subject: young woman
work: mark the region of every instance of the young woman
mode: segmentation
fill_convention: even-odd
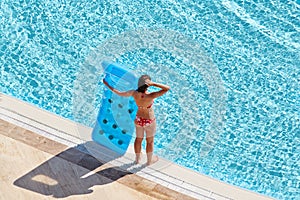
[[[103,79],[103,83],[111,90],[115,93],[121,96],[126,97],[133,96],[136,103],[138,107],[138,110],[134,121],[136,129],[136,138],[134,144],[134,148],[136,156],[135,162],[139,163],[141,159],[141,147],[144,136],[146,133],[146,144],[147,162],[147,166],[157,161],[158,157],[153,155],[154,141],[154,137],[156,130],[156,122],[153,107],[152,107],[154,99],[161,96],[167,92],[170,88],[169,86],[162,84],[152,82],[150,76],[146,75],[142,75],[138,81],[138,90],[133,90],[122,92],[117,90],[112,87]],[[147,90],[150,86],[161,88],[161,90],[154,92],[149,93]]]

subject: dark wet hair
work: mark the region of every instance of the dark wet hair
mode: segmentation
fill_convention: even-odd
[[[149,86],[145,84],[145,82],[147,79],[151,80],[151,77],[148,75],[143,75],[139,78],[138,83],[138,89],[136,91],[140,92],[145,93],[145,92]]]

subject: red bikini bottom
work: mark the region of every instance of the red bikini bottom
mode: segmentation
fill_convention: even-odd
[[[147,119],[137,116],[136,115],[135,124],[140,126],[143,127],[149,126],[151,123],[155,121],[155,117],[154,119]]]

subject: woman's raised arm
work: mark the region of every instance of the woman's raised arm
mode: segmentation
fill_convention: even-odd
[[[158,83],[152,82],[153,81],[148,81],[145,83],[149,86],[153,86],[156,87],[161,88],[161,90],[156,92],[153,92],[149,94],[152,98],[156,98],[163,95],[164,94],[170,89],[170,86]]]
[[[123,92],[119,91],[108,84],[105,80],[106,79],[103,79],[103,83],[113,92],[120,96],[127,97],[132,96],[134,92],[134,90],[131,90]]]

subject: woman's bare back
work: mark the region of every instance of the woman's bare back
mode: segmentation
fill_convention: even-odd
[[[154,110],[153,110],[152,106],[154,99],[150,94],[151,93],[143,93],[135,91],[133,95],[133,96],[138,107],[138,110],[136,115],[143,118],[148,119],[153,119],[155,118],[154,114]]]

